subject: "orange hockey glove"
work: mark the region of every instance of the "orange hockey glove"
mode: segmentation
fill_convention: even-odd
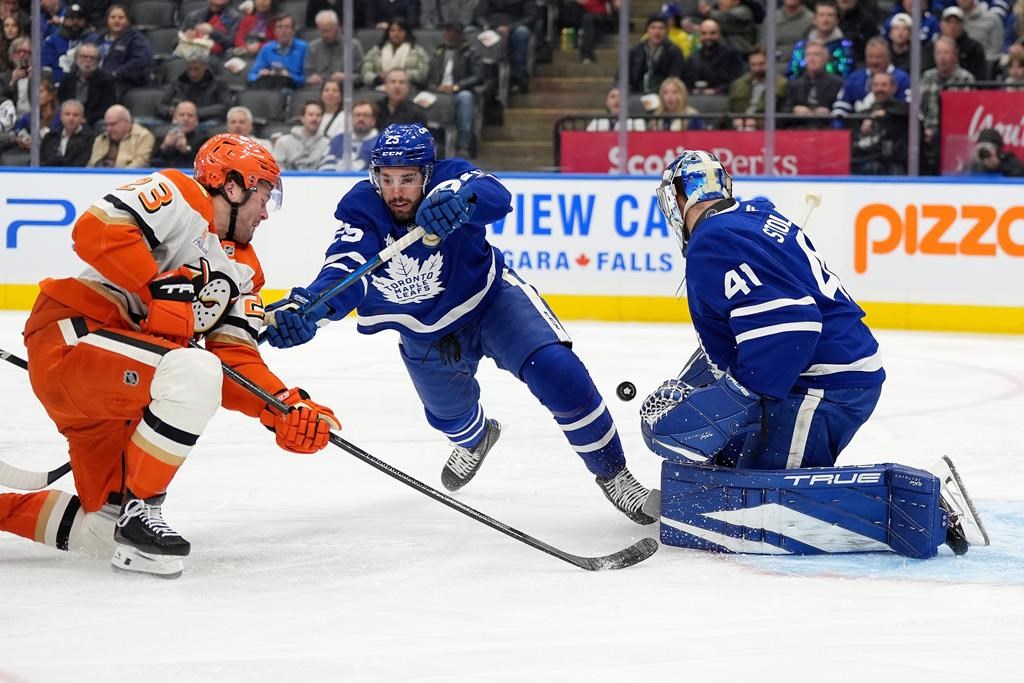
[[[186,345],[194,336],[195,316],[192,304],[195,297],[195,288],[188,268],[182,267],[176,270],[164,272],[154,277],[141,293],[143,301],[148,306],[148,315],[140,324],[141,330],[146,333],[166,338]]]
[[[312,401],[306,392],[298,388],[293,388],[277,393],[276,398],[293,408],[287,414],[281,414],[267,406],[260,415],[261,423],[275,431],[278,446],[293,453],[308,454],[322,450],[329,442],[330,429],[341,429],[341,424],[331,410]]]

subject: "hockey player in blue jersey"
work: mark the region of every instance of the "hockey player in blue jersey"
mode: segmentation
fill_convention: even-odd
[[[835,467],[837,457],[874,411],[885,377],[877,342],[862,320],[864,313],[817,252],[806,233],[765,198],[742,202],[733,199],[731,176],[712,153],[688,150],[667,166],[657,193],[660,208],[680,242],[685,260],[685,282],[689,309],[700,347],[677,377],[666,382],[648,397],[641,409],[643,438],[650,448],[674,465],[663,469],[662,512],[676,505],[670,519],[687,519],[668,532],[685,538],[683,545],[745,551],[829,552],[889,548],[915,557],[930,557],[944,540],[959,554],[971,544],[987,544],[987,537],[951,462],[943,460],[941,480],[923,471],[899,465],[876,466],[870,471]],[[737,508],[720,494],[727,489],[746,489]],[[752,546],[745,529],[754,522],[765,537]],[[834,529],[843,540],[819,544],[823,530]],[[811,475],[792,474],[794,468],[829,468]],[[848,484],[856,489],[844,500],[838,490]],[[862,529],[846,518],[851,517],[872,522]],[[861,487],[871,484],[884,488],[867,495]],[[736,521],[734,532],[723,531],[724,520]],[[801,502],[787,506],[788,495]]]
[[[485,226],[511,212],[510,193],[498,180],[461,159],[435,161],[435,145],[428,131],[419,125],[392,124],[381,133],[371,154],[370,180],[359,183],[339,201],[335,216],[341,222],[320,273],[308,287],[294,289],[286,300],[270,307],[268,339],[274,347],[290,347],[310,341],[321,319],[338,320],[357,308],[357,330],[368,335],[388,328],[400,332],[400,354],[425,409],[427,421],[455,445],[440,477],[448,490],[458,490],[472,479],[501,434],[501,424],[485,415],[475,374],[481,359],[485,356],[520,379],[549,411],[606,496],[621,511],[640,525],[657,521],[643,510],[651,492],[630,474],[612,417],[582,362],[573,352],[568,334],[537,292],[504,263],[502,253],[487,242]],[[310,308],[309,303],[418,224],[429,234],[390,261],[384,275],[364,276],[362,282]]]

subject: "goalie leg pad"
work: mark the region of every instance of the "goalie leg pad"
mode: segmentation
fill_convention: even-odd
[[[921,559],[935,556],[946,535],[947,513],[940,507],[940,481],[929,472],[895,464],[848,467],[777,470],[738,470],[667,461],[662,466],[661,539],[663,544],[720,552],[760,554],[820,554],[883,551],[890,550],[904,556]]]

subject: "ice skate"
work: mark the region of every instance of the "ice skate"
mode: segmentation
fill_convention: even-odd
[[[114,538],[117,544],[110,562],[118,570],[153,574],[165,578],[176,578],[181,575],[184,565],[181,558],[190,553],[190,543],[166,524],[162,517],[162,505],[166,494],[140,499],[129,492],[123,505],[114,530]]]
[[[964,555],[970,546],[979,545],[985,546],[991,543],[976,509],[954,465],[948,456],[944,456],[929,469],[941,480],[940,506],[949,513],[949,523],[946,536],[946,543],[956,555]]]
[[[657,489],[649,490],[635,479],[625,466],[620,472],[610,479],[603,479],[597,476],[596,481],[604,494],[613,505],[633,521],[642,525],[652,524],[657,521],[657,503],[660,499],[660,493]]]
[[[452,452],[441,473],[441,481],[448,490],[455,491],[467,484],[475,475],[481,466],[484,459],[501,435],[501,425],[496,420],[487,419],[485,435],[471,450],[457,445]]]

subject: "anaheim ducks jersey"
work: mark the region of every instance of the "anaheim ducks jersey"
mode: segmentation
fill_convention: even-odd
[[[264,315],[260,292],[265,280],[258,259],[250,246],[221,241],[214,231],[213,202],[206,190],[191,178],[178,170],[162,170],[121,186],[94,203],[76,221],[72,234],[75,252],[90,266],[77,278],[49,279],[41,282],[41,293],[75,313],[111,326],[139,330],[139,323],[149,314],[141,294],[155,275],[185,266],[192,272],[197,294],[193,306],[196,316],[195,332],[205,338],[206,347],[272,393],[286,388],[264,365],[257,349],[257,338],[262,327]],[[233,383],[225,382],[225,406],[256,415],[264,404],[230,388]],[[51,321],[42,316],[26,324],[26,336]]]

